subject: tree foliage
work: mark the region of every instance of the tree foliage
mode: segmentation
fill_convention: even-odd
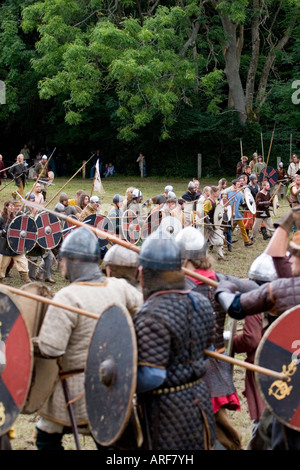
[[[133,161],[128,165],[128,157],[142,148],[144,153],[151,152],[148,161],[153,172],[176,173],[196,174],[196,153],[203,153],[206,168],[213,170],[239,159],[239,140],[243,139],[245,152],[251,153],[260,146],[262,132],[268,142],[276,121],[275,153],[287,161],[291,134],[295,152],[299,147],[299,108],[292,101],[292,83],[299,78],[300,0],[247,0],[167,1],[127,0],[112,2],[104,0],[17,0],[5,0],[0,9],[0,79],[6,83],[7,105],[0,107],[0,125],[9,140],[17,128],[22,139],[55,143],[74,153],[76,158],[89,148],[101,147],[116,160],[119,169],[136,172]]]

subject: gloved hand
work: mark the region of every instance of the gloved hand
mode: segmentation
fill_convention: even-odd
[[[294,223],[297,229],[300,230],[300,203],[299,205],[291,209],[292,213]]]
[[[289,211],[277,220],[274,223],[274,227],[276,228],[279,226],[283,228],[288,234],[292,232],[293,227],[294,223],[293,211],[291,210],[289,210]]]
[[[233,283],[229,281],[225,280],[219,282],[218,286],[215,291],[215,297],[217,300],[218,295],[223,292],[236,293],[238,290],[237,286]]]

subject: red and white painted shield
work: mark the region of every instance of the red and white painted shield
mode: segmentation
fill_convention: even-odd
[[[278,179],[278,175],[276,170],[272,167],[270,167],[268,166],[261,171],[259,177],[259,181],[262,182],[266,180],[269,182],[271,187],[275,185],[277,183]]]
[[[83,222],[85,224],[91,225],[100,230],[103,232],[105,232],[109,235],[113,235],[114,233],[114,228],[112,223],[110,219],[107,217],[103,215],[91,214],[84,219]],[[96,234],[98,237],[100,247],[106,246],[109,242],[109,240],[99,234]]]
[[[287,381],[279,380],[263,374],[256,373],[256,380],[263,399],[267,407],[276,418],[285,425],[295,430],[300,431],[300,326],[300,306],[296,306],[279,316],[269,327],[263,337],[257,349],[255,363],[261,366],[287,375]]]
[[[141,231],[141,238],[144,240],[152,233],[159,228],[160,225],[162,220],[162,212],[157,209],[153,209],[149,214],[142,226]]]
[[[37,234],[37,227],[34,219],[30,217],[24,215],[20,215],[13,219],[9,226],[7,234],[7,240],[10,247],[16,254],[26,253],[30,252],[36,244]]]
[[[121,223],[123,236],[127,241],[133,244],[135,244],[139,241],[141,232],[140,223],[138,218],[136,212],[130,209],[126,210],[128,211],[125,211],[122,217]]]
[[[1,289],[0,294],[0,308],[1,312],[0,323],[0,437],[8,432],[17,418],[22,409],[26,399],[31,380],[33,360],[32,344],[27,327],[18,307],[9,295],[5,294]]]
[[[51,249],[57,246],[61,240],[62,236],[62,231],[59,218],[53,214],[45,212],[43,212],[38,215],[36,219],[37,233],[37,241],[38,245],[45,249]]]

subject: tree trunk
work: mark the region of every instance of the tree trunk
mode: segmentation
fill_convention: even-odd
[[[259,10],[260,4],[260,0],[253,0],[253,16],[251,28],[252,47],[252,51],[251,58],[249,66],[246,87],[246,109],[247,115],[250,120],[256,120],[257,118],[253,110],[254,97],[255,89],[255,79],[258,65],[260,49],[260,33],[259,29],[260,23],[260,14]]]
[[[245,96],[240,76],[239,70],[240,60],[239,61],[240,54],[238,53],[239,49],[239,43],[236,32],[237,28],[237,24],[234,24],[227,15],[222,15],[221,19],[226,39],[226,45],[223,52],[225,60],[225,73],[227,78],[229,89],[229,93],[232,100],[234,109],[237,111],[240,123],[245,126],[247,118],[245,100]]]

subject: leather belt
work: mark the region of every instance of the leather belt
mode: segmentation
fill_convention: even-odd
[[[202,378],[200,378],[195,381],[187,383],[188,384],[179,385],[174,387],[159,389],[153,390],[151,393],[155,395],[158,395],[172,393],[184,390],[192,387],[198,384],[202,381]]]

